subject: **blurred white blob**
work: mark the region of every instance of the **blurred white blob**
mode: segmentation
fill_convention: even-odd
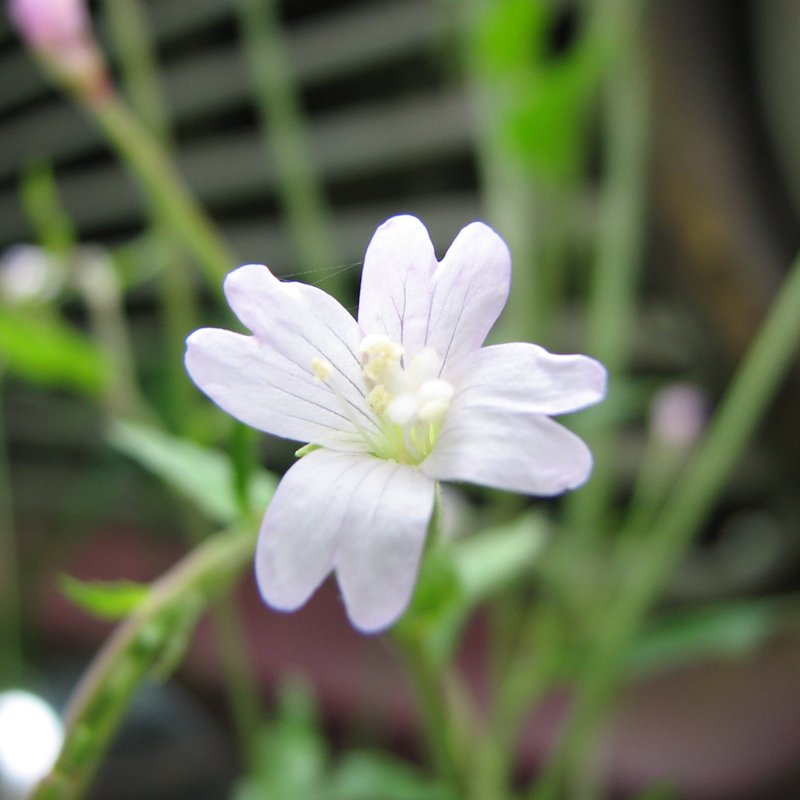
[[[653,437],[663,444],[681,449],[687,449],[699,439],[705,427],[708,415],[708,405],[706,396],[696,385],[685,383],[677,383],[668,386],[660,391],[653,400],[650,413],[650,426]]]
[[[11,690],[0,693],[0,794],[4,799],[15,800],[24,798],[41,778],[50,770],[58,754],[63,737],[63,729],[60,719],[51,706],[35,694],[22,690]]]
[[[44,303],[55,297],[63,286],[64,278],[64,270],[61,261],[42,248],[34,245],[20,244],[9,247],[0,257],[0,298],[11,304]]]

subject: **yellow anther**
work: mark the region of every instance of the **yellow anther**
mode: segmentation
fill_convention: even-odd
[[[324,358],[314,357],[311,362],[311,366],[317,381],[322,382],[326,382],[330,380],[333,375],[334,371],[332,364]]]
[[[381,416],[385,414],[387,408],[394,398],[387,390],[384,385],[380,384],[374,387],[369,393],[366,398],[369,407],[377,414]]]

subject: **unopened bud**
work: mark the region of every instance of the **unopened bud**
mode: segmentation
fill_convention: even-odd
[[[9,14],[20,35],[33,47],[39,49],[51,49],[61,47],[82,38],[90,36],[90,24],[86,5],[83,0],[9,0]]]
[[[9,15],[20,35],[58,77],[68,82],[72,88],[92,99],[105,95],[110,86],[106,65],[93,36],[86,0],[8,0]]]
[[[5,302],[14,305],[45,303],[57,295],[64,283],[64,265],[60,259],[38,246],[20,244],[8,248],[0,257],[0,296]]]
[[[661,390],[654,399],[651,406],[650,425],[653,436],[663,443],[680,448],[688,448],[698,440],[705,426],[707,418],[707,399],[701,390],[695,385],[684,383],[677,383],[669,386]]]

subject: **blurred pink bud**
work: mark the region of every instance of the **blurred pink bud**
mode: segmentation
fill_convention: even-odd
[[[50,71],[85,98],[91,100],[100,100],[108,94],[110,83],[104,60],[93,36],[86,0],[8,0],[9,14],[20,35],[43,60]]]
[[[32,46],[38,49],[51,50],[67,45],[88,37],[90,28],[88,12],[84,0],[9,0],[9,13],[20,35]]]
[[[705,395],[697,386],[686,383],[678,383],[666,387],[657,394],[651,405],[650,422],[652,435],[661,442],[676,447],[687,448],[696,442],[704,429],[707,417],[707,401]]]

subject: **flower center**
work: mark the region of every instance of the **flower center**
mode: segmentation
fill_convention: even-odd
[[[373,442],[375,455],[403,463],[418,464],[429,455],[438,436],[442,422],[453,395],[453,385],[439,377],[441,360],[433,348],[426,347],[403,365],[403,347],[383,335],[368,334],[359,345],[365,381],[370,390],[365,400],[381,422],[383,441]]]
[[[369,334],[363,338],[358,349],[362,365],[362,372],[369,391],[366,397],[367,404],[377,417],[380,425],[380,432],[376,435],[367,432],[356,420],[349,405],[337,390],[333,366],[324,359],[314,358],[311,365],[316,379],[327,384],[339,397],[348,416],[377,457],[408,464],[419,464],[429,455],[435,443],[454,392],[452,384],[438,377],[442,361],[433,348],[427,347],[414,356],[406,366],[403,362],[404,348],[383,335]]]

